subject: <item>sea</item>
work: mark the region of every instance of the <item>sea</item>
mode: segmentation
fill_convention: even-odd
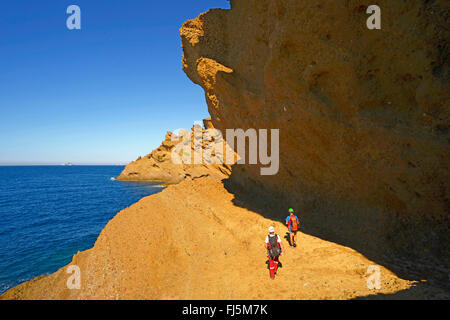
[[[51,274],[70,262],[74,254],[92,247],[101,231],[110,220],[120,211],[146,196],[162,191],[163,187],[155,183],[117,181],[113,179],[120,174],[125,166],[74,166],[0,166],[0,294],[12,287],[41,275]]]

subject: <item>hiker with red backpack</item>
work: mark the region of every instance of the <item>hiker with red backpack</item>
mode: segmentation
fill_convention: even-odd
[[[294,210],[291,208],[289,208],[289,214],[286,219],[286,224],[288,227],[290,239],[290,247],[296,247],[296,240],[297,232],[299,228],[299,222],[300,224],[298,217],[294,214]]]
[[[282,263],[279,260],[279,256],[283,256],[283,247],[281,239],[279,235],[275,234],[275,230],[273,226],[269,226],[269,233],[265,240],[265,248],[267,249],[267,253],[269,260],[269,264],[270,276],[273,280],[278,269],[278,265]]]

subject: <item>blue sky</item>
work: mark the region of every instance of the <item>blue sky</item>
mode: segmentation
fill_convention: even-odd
[[[46,0],[34,1],[15,0],[2,2],[0,9],[0,164],[58,164],[64,162],[79,164],[123,164],[149,152],[160,144],[167,130],[192,127],[193,122],[208,116],[203,90],[188,79],[181,68],[182,51],[179,29],[184,21],[195,17],[211,8],[230,8],[226,0],[165,1],[142,0],[70,0]],[[66,26],[67,15],[66,10],[71,3],[81,7],[81,30],[68,30]]]

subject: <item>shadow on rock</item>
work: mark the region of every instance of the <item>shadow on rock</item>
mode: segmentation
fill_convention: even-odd
[[[342,237],[342,233],[330,231],[330,228],[322,228],[320,221],[313,217],[315,213],[311,210],[306,214],[300,210],[295,210],[300,220],[300,231],[307,234],[354,249],[376,263],[385,267],[401,278],[412,281],[417,281],[416,285],[407,290],[401,291],[395,294],[376,294],[372,296],[362,297],[360,299],[433,299],[450,298],[450,289],[449,274],[443,263],[429,260],[425,257],[410,257],[406,255],[390,254],[388,250],[375,250],[376,245],[367,245],[368,239],[360,234],[360,230],[355,230],[354,234]],[[282,196],[268,192],[263,186],[256,182],[250,187],[247,183],[244,188],[241,184],[234,182],[232,173],[232,177],[222,180],[226,189],[235,196],[233,203],[237,206],[256,212],[267,218],[284,223],[289,207],[296,207],[291,200],[285,200]],[[351,221],[353,228],[358,228],[358,221]],[[289,233],[285,238],[289,241]]]

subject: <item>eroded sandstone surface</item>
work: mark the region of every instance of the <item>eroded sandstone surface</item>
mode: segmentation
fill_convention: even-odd
[[[357,249],[371,256],[388,262],[404,256],[415,261],[415,270],[427,269],[428,274],[439,275],[441,284],[448,285],[449,261],[449,132],[449,10],[445,1],[378,1],[382,19],[381,30],[369,30],[366,26],[368,2],[352,0],[294,1],[275,0],[231,0],[231,10],[213,9],[186,23],[180,30],[184,52],[183,69],[192,81],[203,87],[214,126],[219,129],[234,128],[280,128],[280,171],[274,176],[261,176],[258,165],[234,166],[230,179],[248,192],[268,194],[279,206],[279,218],[291,206],[296,208],[310,233]]]
[[[227,145],[221,135],[218,136],[214,131],[210,132],[209,130],[214,128],[211,123],[210,119],[203,119],[205,129],[199,125],[195,125],[190,132],[186,132],[186,136],[179,133],[179,137],[171,132],[167,132],[165,139],[160,146],[147,155],[129,163],[122,172],[116,179],[128,181],[155,181],[170,184],[178,183],[184,180],[193,180],[207,176],[219,180],[226,178],[231,174],[231,165],[235,159],[226,162],[226,149]],[[179,153],[181,157],[186,150],[182,148],[184,144],[188,149],[188,155],[181,164],[172,160],[172,152]]]

